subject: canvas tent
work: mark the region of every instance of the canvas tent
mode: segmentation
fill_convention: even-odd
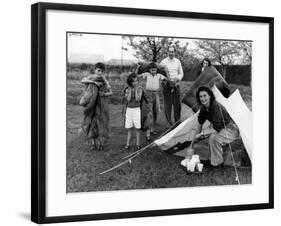
[[[216,86],[213,86],[212,90],[216,98],[216,100],[224,106],[236,124],[239,128],[240,135],[242,139],[244,145],[250,159],[252,161],[253,138],[252,129],[252,112],[248,108],[242,98],[238,89],[230,96],[227,99],[223,96]],[[195,113],[185,120],[174,129],[162,137],[153,142],[162,150],[166,150],[174,146],[179,143],[183,143],[191,140],[196,130],[198,122],[197,115],[198,117],[199,112]],[[210,123],[206,122],[203,126],[203,130],[208,130]],[[185,156],[185,154],[183,151],[175,152],[176,155]]]

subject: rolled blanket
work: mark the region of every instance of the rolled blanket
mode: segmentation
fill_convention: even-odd
[[[81,83],[86,84],[95,84],[99,87],[103,86],[106,82],[106,81],[103,77],[94,75],[89,75],[91,76],[88,76],[82,79],[81,82]]]
[[[93,85],[97,87],[98,89],[102,87],[103,85],[107,83],[107,82],[103,77],[94,75],[91,75],[86,77],[81,80],[81,83],[86,85],[84,92],[80,99],[79,104],[84,107],[87,106],[90,101],[90,99],[93,94]]]

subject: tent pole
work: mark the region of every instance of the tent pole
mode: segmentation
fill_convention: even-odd
[[[233,164],[235,171],[236,177],[235,179],[238,183],[240,186],[240,182],[238,173],[236,165],[232,151],[231,145],[230,145],[228,136],[226,134],[228,141],[228,143],[230,150],[232,158]],[[219,105],[221,114],[222,116],[224,127],[225,130],[226,128],[225,122],[222,112],[221,105]]]

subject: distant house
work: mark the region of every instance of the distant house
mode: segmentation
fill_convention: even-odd
[[[69,55],[68,62],[71,63],[79,63],[94,64],[98,62],[105,62],[104,59],[104,55],[102,54],[86,54],[76,53],[72,53]]]
[[[137,60],[127,59],[122,59],[124,60],[118,59],[111,59],[105,63],[108,63],[106,64],[113,65],[122,65],[120,64],[127,65],[131,65],[137,62],[135,61]]]

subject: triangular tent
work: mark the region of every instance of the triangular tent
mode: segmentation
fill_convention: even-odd
[[[212,90],[216,98],[216,100],[224,106],[236,124],[239,128],[240,134],[244,145],[250,159],[252,161],[253,138],[252,129],[252,112],[248,108],[244,102],[240,94],[239,90],[236,90],[229,98],[225,98],[221,93],[216,86],[213,86]],[[153,142],[163,150],[167,150],[179,143],[183,143],[191,140],[195,132],[197,127],[198,121],[197,117],[199,112],[197,112],[185,120],[174,129],[162,137]],[[208,130],[210,123],[206,122],[203,127],[204,130]],[[182,150],[175,155],[180,155],[184,157],[186,155]]]

